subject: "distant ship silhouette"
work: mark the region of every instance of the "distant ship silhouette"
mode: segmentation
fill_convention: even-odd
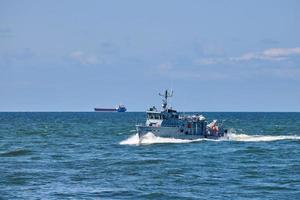
[[[94,108],[94,111],[101,112],[126,112],[126,110],[127,110],[125,106],[120,104],[121,105],[119,105],[115,108]]]

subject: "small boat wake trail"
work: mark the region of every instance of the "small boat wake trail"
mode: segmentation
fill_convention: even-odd
[[[133,135],[126,139],[120,142],[119,144],[124,145],[131,145],[150,144],[171,143],[189,143],[203,141],[212,141],[216,142],[227,141],[250,142],[265,142],[283,140],[300,140],[300,136],[294,135],[255,135],[239,134],[231,132],[228,133],[227,136],[219,139],[209,139],[205,138],[193,139],[194,140],[189,139],[185,139],[167,138],[156,136],[153,133],[149,132],[141,138],[139,138],[138,134]]]
[[[276,135],[278,136],[270,135],[253,135],[241,134],[229,133],[228,136],[227,135],[229,141],[234,141],[251,142],[264,142],[282,140],[300,140],[300,136],[294,135]]]

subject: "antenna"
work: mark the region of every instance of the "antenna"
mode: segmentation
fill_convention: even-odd
[[[170,93],[168,90],[165,90],[164,94],[159,93],[159,96],[161,96],[165,98],[162,100],[163,102],[162,106],[165,111],[167,109],[167,105],[168,101],[167,103],[168,98],[173,96],[173,91],[172,89]]]

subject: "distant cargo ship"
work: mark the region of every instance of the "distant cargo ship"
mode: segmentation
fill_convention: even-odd
[[[127,109],[126,108],[124,105],[119,105],[115,108],[94,108],[94,111],[101,112],[126,112]]]

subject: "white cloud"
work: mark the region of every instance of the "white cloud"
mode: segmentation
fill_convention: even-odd
[[[300,55],[300,49],[299,47],[297,48],[276,48],[268,49],[263,52],[263,55],[271,57],[278,57],[294,55]]]
[[[199,58],[194,60],[193,62],[194,64],[203,66],[206,65],[223,64],[227,64],[233,62],[239,62],[255,60],[279,61],[287,60],[292,56],[300,56],[300,47],[295,47],[297,48],[272,48],[259,52],[248,52],[236,57],[219,57]]]
[[[300,48],[298,47],[294,48],[275,48],[267,49],[261,52],[249,52],[242,55],[238,57],[234,57],[230,58],[230,60],[235,61],[242,61],[259,60],[263,60],[280,61],[288,59],[291,56],[300,56]]]
[[[81,51],[75,51],[70,54],[70,58],[80,63],[80,64],[87,65],[91,65],[100,64],[101,62],[98,57],[97,57],[94,55],[87,54]]]
[[[274,48],[266,49],[260,52],[249,52],[237,57],[219,57],[221,56],[213,57],[203,57],[192,60],[183,66],[178,63],[170,63],[168,62],[160,64],[158,67],[160,75],[175,79],[186,79],[209,80],[217,80],[240,79],[250,79],[260,77],[268,78],[271,77],[281,79],[291,79],[300,80],[300,67],[294,67],[295,65],[299,66],[298,61],[291,58],[300,56],[300,47],[295,48]],[[274,63],[278,61],[285,61],[283,62]],[[254,63],[247,61],[252,61],[257,61]],[[269,61],[267,62],[260,62],[262,61]]]

